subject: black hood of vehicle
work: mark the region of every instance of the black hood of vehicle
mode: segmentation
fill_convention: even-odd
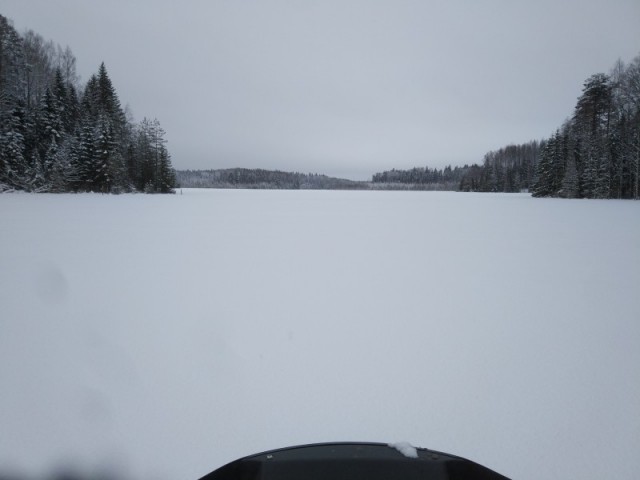
[[[269,451],[245,457],[232,462],[204,476],[199,480],[509,480],[508,478],[472,461],[452,455],[422,448],[414,448],[404,444],[393,445],[378,443],[350,443],[344,442],[303,445]]]

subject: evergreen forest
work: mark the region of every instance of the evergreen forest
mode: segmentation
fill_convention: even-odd
[[[586,80],[572,116],[549,138],[542,150],[536,173],[536,180],[532,188],[533,195],[537,197],[551,196],[571,198],[599,198],[640,199],[640,56],[638,56],[626,66],[621,60],[617,62],[609,74],[597,73]]]
[[[165,133],[157,120],[144,119],[136,124],[122,107],[104,62],[85,84],[81,84],[76,73],[76,60],[70,48],[62,48],[31,30],[19,35],[8,18],[0,15],[0,191],[20,190],[32,192],[90,192],[113,193],[140,191],[150,193],[171,193],[175,185],[175,175],[166,145]]]

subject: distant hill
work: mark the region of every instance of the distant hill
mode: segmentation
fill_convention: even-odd
[[[176,176],[179,187],[188,188],[269,189],[364,190],[444,190],[453,191],[458,190],[460,180],[469,168],[465,166],[440,170],[425,168],[416,168],[409,170],[393,170],[374,174],[371,181],[356,181],[328,176],[321,174],[306,174],[295,172],[288,172],[273,170],[238,168],[203,170],[177,170]]]
[[[202,170],[177,170],[176,175],[178,186],[186,188],[218,188],[239,189],[243,188],[254,189],[329,189],[333,190],[348,189],[368,189],[370,183],[338,178],[317,174],[306,174],[295,172],[285,172],[277,170],[273,170],[238,168]]]

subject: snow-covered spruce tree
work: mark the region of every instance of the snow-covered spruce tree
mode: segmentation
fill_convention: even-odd
[[[625,66],[620,58],[614,65],[609,75],[611,88],[611,94],[612,98],[611,103],[610,126],[606,142],[606,147],[610,160],[609,164],[610,188],[609,196],[612,198],[623,198],[625,195],[625,184],[628,184],[629,174],[629,160],[625,158],[623,145],[626,140],[628,133],[627,117],[629,113],[624,101],[624,90]]]
[[[137,189],[150,193],[172,193],[175,186],[175,173],[171,165],[169,153],[166,148],[165,132],[156,118],[152,120],[144,118],[136,128],[134,134],[135,140],[127,155],[127,170],[135,172],[134,182]]]
[[[24,63],[24,52],[21,38],[5,16],[0,15],[0,191],[9,188],[21,188],[24,181],[25,157],[24,159],[25,111],[24,106],[21,102],[21,75],[20,68]]]
[[[23,119],[24,113],[22,109],[17,107],[9,112],[4,112],[0,117],[1,122],[0,133],[0,188],[25,188],[25,171],[26,161],[24,157],[24,126]]]
[[[132,182],[125,164],[125,158],[130,148],[130,132],[124,112],[121,107],[117,94],[108,75],[105,65],[101,63],[98,74],[92,76],[87,83],[85,90],[79,105],[81,119],[77,133],[78,143],[77,154],[71,163],[75,178],[75,190],[86,190],[105,193],[112,192],[130,191]],[[71,91],[69,107],[73,108],[77,104],[73,99],[73,89]]]
[[[176,177],[175,170],[171,167],[170,157],[167,149],[163,147],[160,154],[156,193],[173,193],[176,183]]]
[[[558,195],[562,187],[562,180],[565,168],[564,158],[565,144],[563,136],[558,130],[546,143],[542,151],[541,157],[538,163],[536,173],[536,179],[532,189],[532,193],[534,197],[539,197],[554,196]]]
[[[593,194],[593,198],[603,199],[610,198],[611,189],[610,188],[611,179],[610,174],[610,165],[609,160],[606,155],[602,155],[597,165],[597,171]]]
[[[577,103],[574,115],[575,128],[576,133],[581,140],[580,144],[583,149],[580,156],[583,160],[581,172],[582,195],[589,198],[600,197],[606,193],[608,196],[608,188],[604,187],[609,178],[601,178],[604,174],[608,177],[609,161],[605,146],[608,132],[611,109],[611,89],[608,75],[600,73],[591,76],[585,81],[582,94]]]
[[[563,180],[562,181],[562,187],[558,195],[565,198],[577,198],[579,194],[579,184],[578,175],[575,158],[572,154],[568,159]]]
[[[640,127],[635,131],[629,146],[631,160],[630,165],[632,198],[638,200],[640,199]],[[638,118],[638,122],[640,123],[640,118]]]
[[[95,161],[95,149],[96,141],[93,123],[87,118],[83,118],[80,124],[77,137],[75,154],[71,161],[71,167],[73,174],[73,178],[71,182],[72,189],[75,191],[91,191],[93,188],[93,181],[97,174],[94,169]]]
[[[115,161],[117,144],[115,139],[114,130],[108,118],[101,114],[98,119],[97,123],[94,127],[95,134],[94,141],[94,154],[92,160],[92,190],[96,192],[106,193],[110,192],[113,186],[113,178],[112,173],[115,168],[113,164]]]
[[[551,195],[551,148],[548,142],[542,152],[541,157],[537,165],[534,183],[531,190],[534,197],[545,197]]]
[[[80,100],[80,115],[83,121],[88,122],[95,122],[97,119],[99,111],[99,103],[98,82],[97,77],[94,73],[88,80],[86,84]]]
[[[62,142],[64,132],[63,121],[63,112],[64,108],[61,99],[56,98],[50,88],[47,88],[39,106],[36,123],[36,131],[38,132],[36,149],[39,157],[42,162],[42,167],[44,179],[44,184],[40,186],[44,189],[49,189],[50,173],[54,168],[54,163],[57,156],[58,149]]]
[[[564,152],[566,156],[565,167],[561,183],[561,187],[558,193],[559,196],[565,198],[580,198],[580,182],[579,180],[576,141],[575,137],[572,132],[572,126],[569,121],[563,128],[564,134]]]

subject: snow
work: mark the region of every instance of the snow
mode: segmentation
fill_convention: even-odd
[[[514,479],[563,478],[640,479],[640,294],[640,202],[533,199],[528,196],[421,192],[247,191],[184,189],[183,195],[68,195],[7,193],[0,196],[0,470],[42,475],[61,466],[115,471],[120,478],[193,480],[240,456],[297,444],[331,441],[390,441],[401,437],[415,445],[467,457]]]
[[[405,456],[409,458],[418,458],[418,453],[416,448],[407,442],[399,442],[395,443],[389,444],[390,447],[397,450]]]

